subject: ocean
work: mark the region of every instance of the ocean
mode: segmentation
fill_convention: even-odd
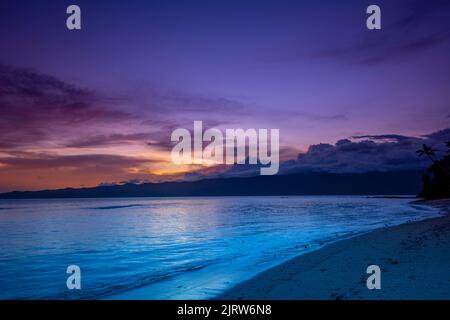
[[[296,256],[316,249],[338,240],[348,238],[375,229],[438,216],[438,209],[411,203],[412,199],[371,198],[360,196],[290,196],[284,197],[141,198],[6,200],[0,200],[0,299],[211,299],[233,286],[269,268]],[[81,270],[81,290],[68,290],[66,284],[67,276],[66,270],[69,265],[78,265]]]

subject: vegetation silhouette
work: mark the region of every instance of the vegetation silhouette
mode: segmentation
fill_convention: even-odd
[[[431,199],[450,198],[450,141],[446,142],[447,149],[446,153],[448,154],[438,161],[435,157],[437,152],[431,147],[423,144],[421,149],[416,151],[419,156],[427,156],[432,162],[431,166],[427,170],[422,176],[423,186],[419,196],[424,198]]]

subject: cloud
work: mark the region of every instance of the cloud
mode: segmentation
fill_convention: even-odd
[[[384,5],[380,4],[382,8],[386,7],[385,11],[389,14],[382,16],[383,25],[382,30],[374,32],[364,31],[361,36],[346,42],[342,41],[338,46],[319,50],[308,55],[310,58],[329,59],[338,59],[352,64],[369,66],[373,66],[410,57],[427,50],[440,45],[450,40],[450,19],[444,18],[450,14],[450,2],[446,0],[432,0],[428,1],[410,1],[405,4],[401,2]],[[391,16],[397,17],[394,21]]]
[[[450,32],[446,31],[431,32],[424,35],[404,35],[400,32],[392,31],[389,36],[383,35],[376,35],[372,38],[368,37],[347,46],[343,45],[341,47],[322,50],[311,55],[312,58],[329,59],[340,59],[348,62],[352,64],[372,66],[409,57],[426,50],[446,42],[450,39]]]
[[[347,139],[339,140],[335,145],[327,144],[321,144],[311,145],[306,153],[300,154],[296,160],[283,163],[280,169],[281,173],[312,171],[340,173],[348,173],[378,171],[390,171],[423,170],[430,165],[428,159],[422,158],[417,156],[416,152],[424,143],[430,145],[438,150],[438,157],[443,155],[444,143],[450,140],[450,129],[446,129],[421,137],[411,137],[393,134],[374,135],[370,135],[351,137],[359,140],[355,141]]]
[[[193,93],[177,89],[166,88],[154,83],[145,83],[133,88],[131,93],[125,97],[142,118],[142,124],[146,125],[175,126],[179,127],[198,119],[219,124],[226,124],[232,119],[238,119],[244,116],[251,116],[250,111],[245,104],[237,100],[226,98],[219,96],[210,96],[199,93]]]
[[[103,98],[91,91],[68,84],[53,77],[28,69],[0,65],[0,148],[14,148],[29,145],[35,145],[60,140],[67,136],[78,136],[84,132],[83,128],[91,126],[98,127],[112,123],[124,122],[130,120],[133,116],[126,112],[112,109],[105,106],[107,101]]]
[[[158,149],[168,151],[172,150],[176,142],[169,141],[168,139],[163,139],[165,140],[155,140],[147,142],[147,145]]]
[[[422,136],[426,138],[427,138],[431,140],[442,141],[450,141],[450,128],[448,128],[426,135]]]
[[[143,179],[135,178],[134,179],[126,180],[118,182],[101,182],[97,185],[98,187],[113,186],[129,184],[142,184],[152,182],[147,179]]]
[[[0,64],[0,187],[25,189],[28,185],[35,189],[49,186],[56,187],[71,185],[95,185],[102,181],[127,181],[131,179],[145,180],[178,179],[185,173],[176,171],[170,175],[168,151],[174,146],[169,137],[174,129],[182,127],[190,129],[193,125],[193,120],[203,120],[205,127],[217,127],[233,121],[231,114],[238,117],[248,113],[245,106],[237,101],[182,92],[162,90],[156,86],[145,88],[145,95],[127,95],[119,94],[108,95],[74,85],[35,70]],[[211,171],[198,168],[200,175],[207,174]],[[162,176],[161,171],[169,173]],[[194,175],[185,178],[193,179]],[[145,159],[139,156],[146,155]]]
[[[340,113],[327,115],[325,114],[312,113],[310,112],[294,111],[296,112],[287,112],[281,113],[279,114],[285,117],[299,119],[297,118],[301,118],[306,119],[310,121],[344,121],[348,120],[348,116],[344,114]]]
[[[349,139],[341,139],[334,145],[326,143],[311,145],[305,153],[298,154],[296,159],[285,160],[292,156],[295,149],[287,148],[282,148],[279,155],[281,160],[279,174],[285,174],[305,172],[352,173],[403,171],[424,171],[430,164],[429,159],[422,157],[418,157],[416,152],[424,144],[432,146],[437,152],[438,158],[445,154],[445,142],[450,140],[450,128],[422,136],[414,137],[395,134],[364,135],[354,136]],[[253,165],[246,164],[227,167],[223,170],[209,173],[198,178],[209,177],[219,177],[223,178],[240,177],[246,177],[259,175],[261,165]]]
[[[152,135],[151,133],[136,133],[134,134],[118,134],[98,135],[87,137],[80,139],[76,139],[69,142],[64,147],[73,148],[83,148],[102,147],[123,144],[141,142],[151,139]]]
[[[142,157],[105,154],[67,155],[61,155],[38,152],[15,152],[0,157],[0,191],[27,190],[56,189],[61,188],[95,186],[104,181],[118,181],[136,179],[146,179],[149,175],[149,168],[155,165],[160,165],[153,160]]]
[[[357,140],[343,139],[339,140],[335,145],[324,143],[315,144],[310,146],[306,153],[299,154],[296,159],[284,161],[280,164],[279,174],[284,174],[304,172],[353,173],[376,172],[405,171],[413,170],[423,171],[431,164],[427,158],[417,156],[416,151],[424,144],[430,145],[436,150],[438,158],[445,154],[445,142],[450,140],[450,128],[419,137],[413,137],[395,134],[367,135],[350,137]],[[259,175],[259,166],[251,165],[235,165],[225,171],[214,175],[218,177],[242,177]]]
[[[407,57],[441,44],[449,40],[450,38],[450,32],[438,32],[430,34],[415,39],[397,40],[391,40],[385,45],[378,43],[360,51],[356,50],[352,53],[361,55],[357,58],[356,63],[367,65],[375,65],[401,58]]]
[[[119,170],[123,170],[129,167],[145,165],[151,163],[152,160],[145,158],[131,157],[115,155],[101,154],[77,155],[55,155],[44,153],[31,153],[24,153],[16,154],[16,156],[0,157],[0,163],[7,166],[8,170],[13,169],[25,169],[29,170],[38,169],[57,169],[70,168],[82,171],[90,168],[95,170],[99,168],[113,168]]]
[[[363,139],[376,140],[380,140],[389,141],[387,140],[400,141],[407,140],[411,139],[411,137],[394,134],[385,134],[383,135],[370,135],[354,136],[351,138],[356,139]]]
[[[2,151],[21,150],[38,147],[42,149],[51,148],[78,148],[100,148],[121,145],[141,144],[143,148],[156,148],[160,150],[167,150],[171,148],[170,134],[176,128],[190,126],[201,116],[204,123],[210,126],[217,126],[229,123],[231,114],[237,117],[244,115],[246,107],[241,103],[230,99],[210,97],[171,90],[164,90],[155,86],[145,86],[145,93],[142,98],[139,91],[136,96],[106,96],[95,91],[79,87],[34,70],[0,64],[0,147]]]
[[[450,5],[449,0],[430,0],[426,1],[418,0],[414,0],[409,2],[409,9],[404,16],[393,23],[393,26],[407,29],[408,28],[413,28],[418,25],[425,21],[427,18],[440,11],[445,11]]]

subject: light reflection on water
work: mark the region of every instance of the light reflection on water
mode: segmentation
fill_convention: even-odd
[[[52,298],[61,299],[84,298],[207,298],[271,266],[303,252],[311,250],[336,239],[388,225],[400,224],[410,220],[427,218],[437,215],[437,211],[428,207],[408,204],[411,199],[379,199],[360,197],[217,197],[213,198],[136,198],[92,199],[16,200],[0,200],[0,298],[7,299]],[[82,272],[82,289],[69,291],[66,287],[66,267],[71,264],[80,265]]]

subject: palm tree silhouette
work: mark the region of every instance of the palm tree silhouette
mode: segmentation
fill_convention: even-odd
[[[416,151],[416,153],[420,156],[426,155],[432,162],[435,162],[434,155],[435,157],[435,151],[432,147],[425,145],[427,144],[422,144],[422,148]]]
[[[448,175],[450,176],[450,172],[443,166],[442,166],[440,162],[436,160],[435,159],[434,157],[436,153],[434,149],[432,147],[425,145],[427,144],[422,144],[422,145],[421,149],[417,150],[416,153],[420,156],[426,155],[433,163],[435,165]],[[449,148],[450,146],[450,142],[447,142],[446,144]]]

